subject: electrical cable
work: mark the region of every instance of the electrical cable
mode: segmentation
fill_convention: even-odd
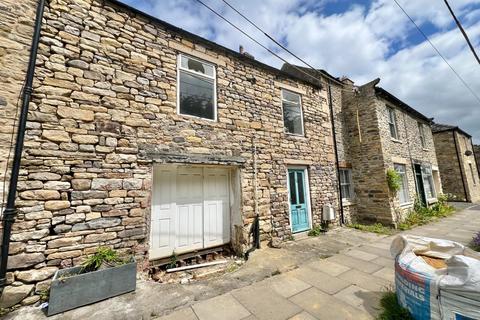
[[[454,73],[457,77],[463,84],[472,94],[476,99],[476,100],[480,102],[480,98],[472,89],[466,82],[457,72],[447,60],[440,52],[437,48],[431,41],[428,37],[415,22],[405,10],[399,3],[397,0],[393,0],[397,5],[404,13],[414,25],[423,36],[433,48],[437,53],[444,61]]]
[[[252,41],[263,48],[264,49],[288,65],[289,65],[298,71],[304,74],[321,83],[320,79],[301,69],[296,66],[291,64],[285,59],[280,56],[254,38],[244,31],[239,27],[230,21],[215,10],[206,4],[201,0],[195,0],[198,2],[208,9],[213,13],[223,20],[236,29]],[[315,72],[319,72],[315,69],[314,68]]]
[[[457,18],[455,14],[449,4],[447,0],[444,0],[444,1],[454,20],[464,37],[469,47],[477,61],[480,65],[480,59],[477,54],[468,36],[465,31],[460,22]]]

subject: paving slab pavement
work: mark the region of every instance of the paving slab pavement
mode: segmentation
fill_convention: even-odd
[[[267,319],[291,320],[314,319],[374,319],[379,309],[379,299],[386,288],[392,286],[394,273],[394,262],[388,251],[394,236],[382,236],[346,228],[340,228],[318,238],[309,238],[289,243],[282,249],[263,249],[255,251],[245,266],[235,272],[211,280],[185,285],[165,285],[141,280],[135,293],[121,296],[55,316],[48,319],[100,319],[104,320],[117,319],[201,320],[232,319],[244,320]],[[467,245],[474,233],[480,230],[480,210],[463,210],[450,217],[414,229],[413,233],[430,237],[450,237]],[[5,319],[23,319],[28,320],[47,319],[37,308],[25,307],[8,315]]]

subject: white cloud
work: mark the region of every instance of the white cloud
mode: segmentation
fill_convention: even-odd
[[[439,121],[460,126],[475,137],[476,142],[480,144],[480,104],[458,80],[449,68],[425,41],[412,45],[409,41],[412,35],[418,35],[418,31],[392,0],[373,0],[369,7],[353,4],[345,11],[328,15],[324,14],[324,5],[338,3],[345,0],[267,0],[263,1],[249,0],[229,0],[234,6],[276,38],[284,41],[291,50],[314,65],[337,75],[347,75],[360,84],[378,77],[382,79],[380,85],[428,116],[434,117]],[[235,50],[240,43],[259,60],[279,68],[282,63],[193,0],[123,0],[129,2],[147,1],[152,10],[152,15]],[[397,0],[418,24],[431,31],[433,26],[436,30],[431,39],[454,67],[470,85],[480,96],[480,68],[469,51],[463,38],[454,25],[450,14],[442,1],[434,0]],[[473,42],[478,48],[480,41],[480,8],[472,9],[472,4],[478,4],[479,0],[455,0],[451,5],[464,24]],[[203,0],[237,25],[269,47],[277,49],[269,40],[220,1]],[[281,53],[291,62],[300,63],[285,53]]]

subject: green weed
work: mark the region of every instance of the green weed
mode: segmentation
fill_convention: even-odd
[[[413,320],[413,318],[407,309],[403,308],[398,302],[397,298],[396,293],[392,291],[387,291],[382,297],[380,301],[381,312],[377,318],[377,320]]]
[[[348,225],[348,227],[356,229],[367,232],[371,232],[379,234],[389,235],[393,234],[393,230],[390,228],[385,226],[380,223],[378,223],[371,225],[367,225],[356,223]]]

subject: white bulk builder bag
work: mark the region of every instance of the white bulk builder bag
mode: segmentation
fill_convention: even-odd
[[[391,245],[391,253],[395,258],[395,282],[397,297],[401,305],[410,311],[415,320],[463,320],[480,319],[480,254],[456,242],[446,240],[408,235],[402,235],[395,238]]]

